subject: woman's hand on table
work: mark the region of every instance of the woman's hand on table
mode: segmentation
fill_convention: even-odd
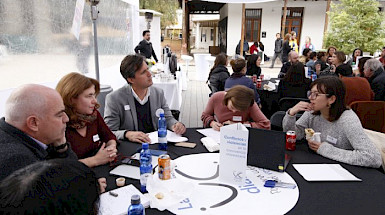
[[[289,113],[289,115],[293,116],[297,114],[299,112],[304,111],[308,111],[312,110],[311,104],[307,102],[301,101],[297,103],[294,107],[290,109],[288,113]]]
[[[99,178],[98,180],[100,191],[100,193],[104,193],[107,186],[106,178],[102,177],[104,178]]]
[[[316,152],[317,152],[318,148],[323,144],[321,143],[316,141],[310,140],[312,139],[307,139],[310,150],[311,149]]]
[[[186,132],[186,128],[185,128],[184,124],[183,124],[179,122],[175,123],[172,127],[172,131],[176,133],[177,134],[184,134]]]
[[[224,126],[220,123],[215,121],[211,121],[210,124],[210,128],[211,126],[214,130],[219,131],[220,129],[220,127]]]
[[[148,135],[140,131],[128,131],[125,136],[128,140],[132,142],[145,143],[151,143],[151,139],[148,136]]]
[[[117,150],[116,149],[111,151],[106,147],[106,143],[103,143],[100,148],[99,150],[94,157],[95,162],[95,166],[101,165],[105,164],[114,160],[117,155],[116,154]]]

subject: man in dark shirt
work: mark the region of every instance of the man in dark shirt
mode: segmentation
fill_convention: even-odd
[[[283,78],[286,74],[291,65],[296,64],[298,61],[298,57],[299,59],[298,53],[294,51],[290,51],[288,55],[288,57],[289,61],[284,63],[281,68],[280,72],[278,76],[278,78]]]
[[[364,74],[366,78],[367,78],[374,93],[374,100],[379,101],[385,101],[385,73],[382,65],[380,61],[376,59],[371,59],[367,60],[364,66]]]
[[[143,34],[143,39],[135,48],[135,52],[142,55],[146,58],[149,59],[150,59],[152,55],[154,59],[157,63],[158,61],[158,60],[151,43],[150,40],[150,31],[148,30],[144,30],[142,36]]]
[[[129,84],[107,95],[105,105],[105,109],[104,118],[106,123],[116,136],[119,139],[125,139],[134,142],[150,142],[151,140],[146,133],[154,131],[158,129],[158,119],[159,115],[157,116],[158,109],[163,109],[167,124],[167,128],[178,134],[183,134],[186,130],[185,126],[173,117],[164,97],[163,90],[152,86],[152,75],[149,71],[143,57],[139,55],[128,55],[123,60],[120,67],[120,71],[123,77]]]
[[[77,159],[76,155],[72,151],[66,141],[65,135],[66,123],[69,119],[64,111],[65,109],[61,96],[53,89],[40,85],[28,84],[15,89],[6,102],[5,117],[0,119],[0,180],[6,177],[16,170],[22,168],[38,161],[54,158],[64,158]]]

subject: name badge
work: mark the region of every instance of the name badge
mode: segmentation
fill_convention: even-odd
[[[242,120],[242,116],[233,116],[233,121],[236,122],[241,122]]]
[[[124,110],[130,110],[130,106],[128,105],[124,105]]]
[[[337,143],[337,139],[328,135],[327,136],[326,141],[330,143],[335,144]]]
[[[93,136],[93,141],[96,142],[100,140],[99,135],[97,134]]]

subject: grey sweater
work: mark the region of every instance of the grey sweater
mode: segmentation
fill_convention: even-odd
[[[365,133],[358,117],[352,110],[345,110],[339,119],[333,122],[330,122],[320,115],[315,115],[306,111],[297,122],[295,116],[290,116],[287,112],[283,120],[283,131],[295,130],[297,140],[301,139],[305,137],[304,128],[311,128],[316,132],[321,132],[321,140],[322,144],[317,151],[317,153],[327,158],[353,165],[372,167],[379,168],[382,162],[380,153]]]

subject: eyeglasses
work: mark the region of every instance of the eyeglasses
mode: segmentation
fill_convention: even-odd
[[[316,99],[319,95],[323,95],[327,96],[330,94],[320,94],[322,93],[308,91],[307,93],[307,97],[310,99]]]

